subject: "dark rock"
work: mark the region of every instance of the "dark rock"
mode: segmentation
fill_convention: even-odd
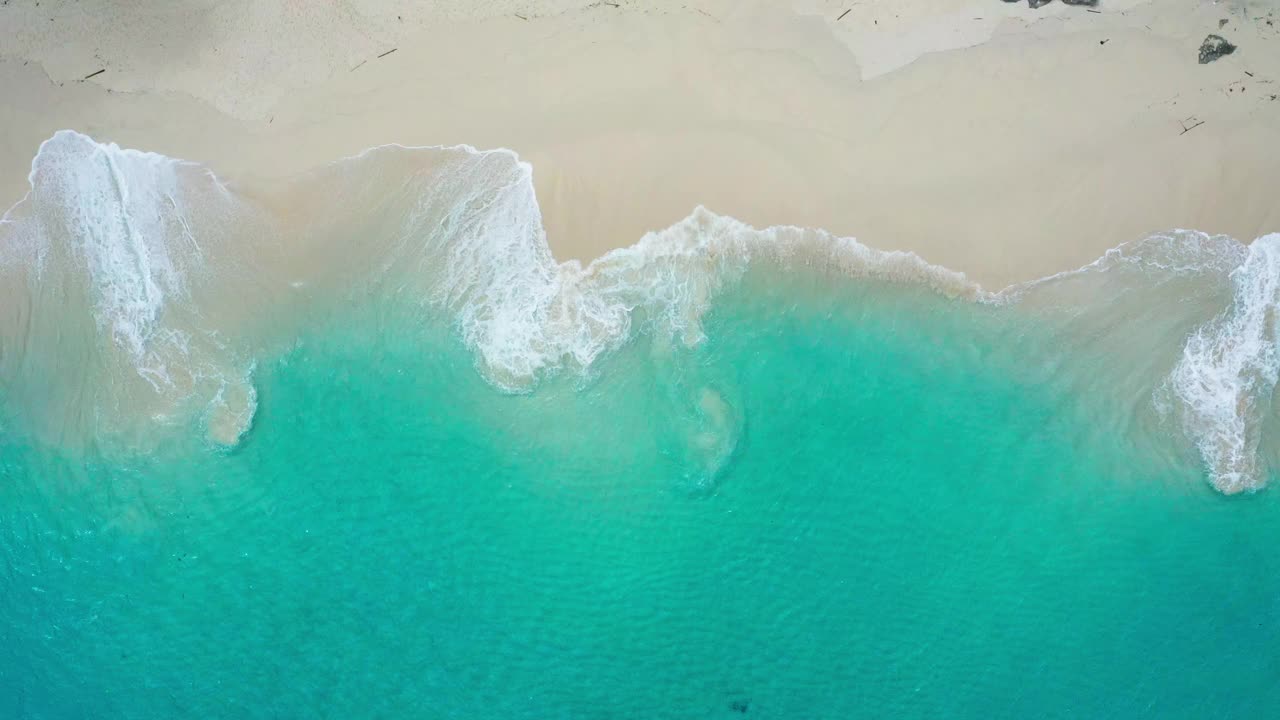
[[[737,700],[730,703],[730,709],[736,712],[745,713],[749,710],[749,701],[743,700]]]
[[[1221,36],[1210,34],[1205,40],[1200,47],[1199,52],[1199,64],[1205,64],[1212,62],[1225,55],[1229,55],[1235,51],[1236,47]]]
[[[1038,8],[1051,2],[1053,0],[1029,0],[1029,6],[1034,9],[1034,8]]]
[[[1063,0],[1061,1],[1068,5],[1091,6],[1095,6],[1098,5],[1098,0]]]

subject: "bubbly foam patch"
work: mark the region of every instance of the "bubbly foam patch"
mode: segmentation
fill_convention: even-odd
[[[1030,307],[1052,306],[1084,317],[1085,342],[1106,326],[1106,338],[1185,337],[1180,352],[1164,365],[1151,357],[1164,351],[1141,342],[1131,347],[1117,348],[1113,340],[1103,348],[1113,357],[1128,352],[1123,362],[1167,376],[1153,394],[1158,413],[1175,420],[1200,453],[1213,486],[1227,494],[1260,488],[1266,483],[1266,469],[1260,455],[1263,425],[1271,405],[1278,369],[1275,310],[1280,290],[1280,235],[1265,236],[1249,246],[1229,237],[1179,229],[1117,246],[1086,266],[1009,288],[1001,293],[998,300]],[[1203,318],[1188,327],[1186,321],[1200,312]]]
[[[200,320],[201,310],[191,302],[191,281],[208,270],[202,241],[217,243],[220,231],[210,219],[236,202],[207,169],[196,164],[98,142],[78,133],[62,130],[43,143],[32,163],[29,194],[5,216],[0,232],[7,284],[26,285],[33,323],[45,323],[46,332],[32,332],[25,327],[5,328],[1,339],[12,352],[20,349],[39,365],[71,350],[84,354],[74,378],[56,376],[43,379],[53,383],[85,383],[94,386],[82,401],[91,406],[68,410],[71,414],[103,418],[102,432],[117,429],[121,415],[140,414],[171,419],[178,406],[207,387],[220,387],[221,343]],[[67,314],[88,311],[99,337],[74,338]],[[120,373],[129,373],[146,384],[143,390]],[[89,307],[67,307],[79,300]]]
[[[557,263],[549,250],[529,165],[508,151],[480,151],[465,146],[450,148],[403,148],[396,146],[372,150],[338,164],[347,175],[357,171],[355,165],[383,160],[387,152],[444,153],[447,157],[411,183],[416,199],[400,227],[390,252],[408,259],[416,269],[425,299],[450,311],[464,341],[476,354],[480,369],[491,382],[508,391],[526,390],[547,374],[563,370],[581,371],[630,338],[636,318],[644,317],[653,331],[694,346],[703,338],[701,318],[724,287],[738,280],[753,261],[820,267],[852,277],[873,278],[925,285],[948,296],[975,299],[984,292],[960,273],[929,264],[913,253],[875,250],[850,239],[799,227],[756,228],[698,206],[687,218],[666,229],[647,234],[633,245],[613,250],[585,266],[576,261]]]
[[[1258,239],[1250,246],[1244,262],[1230,274],[1235,292],[1230,306],[1220,317],[1200,328],[1188,338],[1182,357],[1169,379],[1170,386],[1181,402],[1183,422],[1187,433],[1194,439],[1217,489],[1231,493],[1260,488],[1266,481],[1258,453],[1264,417],[1269,408],[1280,371],[1280,354],[1277,349],[1277,306],[1280,301],[1280,233]]]
[[[185,240],[194,246],[194,239],[182,219],[185,201],[177,170],[183,163],[166,157],[97,143],[84,136],[64,130],[42,145],[31,172],[32,199],[44,208],[57,208],[60,212],[42,212],[42,220],[57,228],[45,227],[45,237],[55,235],[69,239],[69,249],[81,260],[94,287],[95,317],[116,343],[126,349],[153,377],[166,375],[152,350],[163,331],[158,320],[167,297],[185,294],[185,269],[179,255],[170,251],[170,242]]]

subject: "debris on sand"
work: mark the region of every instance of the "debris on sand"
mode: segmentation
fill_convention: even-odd
[[[1200,47],[1199,52],[1199,64],[1206,64],[1214,61],[1223,56],[1232,53],[1238,48],[1219,35],[1210,34],[1205,40]]]

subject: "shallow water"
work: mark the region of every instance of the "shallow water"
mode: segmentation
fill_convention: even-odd
[[[197,167],[136,155],[64,133],[43,148],[62,164],[33,171],[33,195],[0,225],[2,430],[0,440],[0,715],[18,717],[774,717],[1273,717],[1280,708],[1280,514],[1274,490],[1223,494],[1262,486],[1274,474],[1275,284],[1271,237],[1248,246],[1187,231],[1122,247],[1086,269],[993,294],[912,256],[879,253],[815,231],[749,228],[704,211],[588,268],[554,264],[546,250],[527,172],[512,156],[459,149],[381,149],[339,164],[270,197],[226,187]]]

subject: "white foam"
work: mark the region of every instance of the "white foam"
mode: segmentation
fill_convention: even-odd
[[[1264,416],[1269,409],[1280,369],[1280,352],[1277,348],[1277,307],[1280,302],[1280,233],[1256,239],[1242,264],[1231,273],[1235,293],[1231,305],[1220,317],[1200,328],[1188,338],[1182,357],[1169,378],[1169,385],[1180,401],[1185,432],[1194,439],[1216,487],[1226,493],[1257,489],[1266,482],[1258,453]]]
[[[754,260],[825,267],[849,276],[921,284],[950,297],[1001,303],[1023,302],[1032,292],[1066,281],[1092,283],[1111,275],[1121,293],[1187,279],[1203,285],[1207,298],[1228,274],[1236,288],[1232,308],[1222,319],[1194,333],[1169,381],[1183,407],[1184,426],[1199,448],[1216,487],[1227,493],[1260,486],[1265,482],[1257,453],[1264,413],[1269,406],[1278,371],[1274,314],[1280,288],[1280,235],[1267,236],[1248,246],[1226,236],[1181,229],[1117,247],[1083,268],[991,294],[959,273],[931,264],[911,253],[878,251],[847,237],[796,227],[755,228],[700,207],[679,223],[607,254],[584,267],[574,261],[556,265],[547,250],[528,165],[520,164],[494,197],[461,205],[481,210],[463,220],[452,215],[446,222],[447,271],[437,297],[456,310],[460,331],[491,381],[508,390],[528,389],[540,375],[563,368],[584,369],[631,337],[633,318],[648,317],[654,331],[694,346],[703,339],[701,319],[716,295],[740,277]],[[1108,312],[1115,312],[1118,295],[1108,295]]]
[[[333,164],[327,171],[348,179],[341,192],[363,192],[314,201],[333,213],[275,247],[287,276],[245,284],[263,295],[238,299],[251,308],[270,302],[269,282],[295,288],[368,280],[354,275],[358,268],[395,278],[394,290],[409,288],[426,302],[447,312],[487,380],[506,391],[527,391],[547,374],[585,370],[633,336],[638,320],[653,334],[692,346],[704,340],[702,319],[716,297],[760,260],[781,267],[812,267],[852,277],[922,285],[945,296],[975,301],[1017,303],[1093,297],[1110,313],[1118,293],[1132,292],[1131,275],[1158,285],[1176,279],[1216,278],[1204,296],[1217,303],[1229,272],[1235,297],[1226,313],[1192,333],[1167,383],[1187,433],[1195,440],[1216,486],[1226,493],[1261,486],[1264,472],[1258,456],[1261,428],[1279,374],[1274,316],[1280,292],[1280,234],[1261,238],[1249,248],[1229,238],[1190,231],[1163,233],[1115,248],[1085,267],[990,294],[960,273],[928,263],[913,253],[874,250],[851,238],[788,225],[759,229],[699,207],[682,221],[590,262],[556,262],[548,246],[529,165],[507,150],[480,151],[468,146],[421,148],[384,146]],[[203,335],[169,317],[177,307],[200,316],[189,297],[193,272],[210,264],[207,214],[192,214],[191,204],[217,200],[241,215],[240,200],[207,169],[159,155],[127,150],[64,130],[45,142],[33,163],[26,213],[9,212],[0,221],[4,237],[26,236],[30,247],[0,246],[0,261],[24,255],[34,273],[43,272],[49,254],[74,258],[88,281],[97,326],[158,393],[170,390],[172,365],[181,362],[193,385],[206,379],[206,424],[211,440],[234,446],[252,423],[257,394],[234,357],[192,357],[226,352],[213,326]],[[389,238],[359,238],[324,232],[323,222],[339,222],[354,209],[377,213],[375,228],[392,224]],[[233,247],[230,255],[254,254],[256,247]],[[1175,297],[1184,286],[1170,283],[1163,294]]]
[[[101,406],[70,410],[82,416],[102,416],[108,428],[122,426],[113,409],[134,408],[151,417],[169,417],[174,407],[192,395],[201,382],[222,383],[212,368],[222,364],[208,349],[219,344],[189,321],[200,312],[191,306],[189,282],[194,271],[203,268],[204,252],[197,234],[209,230],[206,216],[196,212],[191,203],[233,202],[229,192],[201,166],[159,155],[96,142],[83,134],[63,130],[44,142],[33,160],[27,196],[5,215],[0,242],[9,271],[19,257],[26,282],[15,276],[10,282],[26,285],[43,300],[31,321],[52,326],[33,347],[21,328],[7,330],[20,334],[6,339],[40,363],[52,353],[64,352],[63,312],[85,311],[65,304],[82,298],[102,340],[84,337],[75,341],[85,354],[77,378],[49,378],[47,382],[86,383],[94,390],[81,401]],[[136,393],[129,382],[115,382],[117,368],[135,374],[151,391]],[[89,379],[96,370],[105,374]]]
[[[947,295],[975,299],[985,293],[960,273],[929,264],[911,252],[873,250],[851,238],[836,237],[821,231],[785,226],[758,229],[698,206],[689,217],[662,231],[647,234],[634,245],[613,250],[585,267],[573,260],[557,264],[548,248],[529,166],[507,151],[480,151],[467,147],[417,149],[460,154],[446,171],[432,177],[401,233],[404,238],[417,239],[424,274],[433,279],[425,293],[432,302],[451,309],[464,342],[476,353],[482,371],[492,383],[512,392],[527,389],[545,374],[564,369],[583,370],[628,339],[639,310],[656,331],[695,346],[702,338],[701,318],[718,292],[741,276],[754,259],[822,267],[852,276],[923,284]]]
[[[153,382],[162,382],[168,376],[155,344],[173,345],[184,342],[177,331],[163,329],[159,321],[167,297],[185,295],[185,270],[179,256],[169,250],[172,237],[193,237],[183,218],[183,193],[177,169],[185,163],[157,154],[122,149],[114,144],[100,144],[83,135],[62,130],[43,143],[32,165],[30,201],[35,201],[42,210],[37,217],[45,225],[40,236],[66,238],[73,254],[79,258],[93,287],[94,316],[101,327],[132,356],[141,373]]]
[[[1100,257],[1081,267],[1010,286],[990,297],[992,302],[1006,304],[1025,301],[1039,293],[1051,294],[1059,288],[1069,288],[1075,282],[1096,282],[1100,277],[1127,274],[1146,282],[1128,284],[1127,289],[1148,287],[1186,278],[1203,279],[1207,276],[1225,276],[1241,264],[1247,253],[1247,246],[1226,235],[1214,235],[1194,230],[1179,229],[1156,233],[1145,238],[1124,243],[1108,250]]]

